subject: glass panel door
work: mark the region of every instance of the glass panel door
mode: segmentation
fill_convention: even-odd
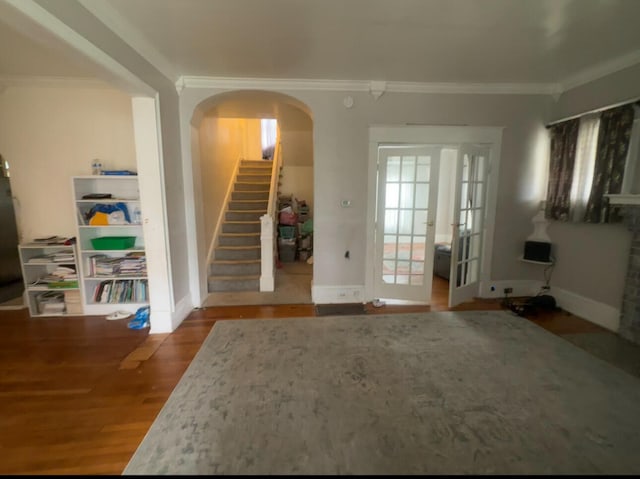
[[[456,188],[457,190],[455,207],[453,236],[449,306],[454,306],[468,300],[478,295],[482,246],[485,224],[486,181],[489,156],[489,148],[473,147],[464,145],[459,152]]]
[[[379,151],[376,245],[374,294],[379,298],[412,300],[426,303],[430,302],[435,231],[434,224],[437,199],[437,188],[439,161],[439,148],[424,146],[416,147],[388,146],[380,146]]]

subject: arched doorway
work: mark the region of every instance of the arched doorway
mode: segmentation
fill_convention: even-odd
[[[277,92],[242,90],[215,95],[200,103],[193,115],[191,123],[191,151],[194,164],[194,191],[197,212],[199,263],[201,281],[206,281],[204,306],[244,304],[278,304],[311,303],[311,284],[313,273],[313,122],[308,107],[294,98]],[[260,256],[260,249],[265,233],[260,234],[260,219],[265,213],[268,197],[274,211],[292,211],[295,216],[282,215],[285,225],[278,225],[279,214],[274,225],[275,262],[274,291],[260,291]],[[264,128],[277,123],[277,158],[271,160],[273,145],[262,144],[271,134]],[[268,187],[267,172],[277,159],[280,166],[274,165],[272,187]]]

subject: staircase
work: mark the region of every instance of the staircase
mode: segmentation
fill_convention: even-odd
[[[231,195],[213,254],[213,258],[209,266],[208,287],[209,292],[242,291],[260,291],[261,257],[261,241],[260,237],[261,227],[260,217],[267,212],[271,179],[272,162],[264,160],[241,160]]]

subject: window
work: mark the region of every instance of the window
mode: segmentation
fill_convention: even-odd
[[[551,142],[549,179],[545,212],[546,218],[566,221],[600,223],[616,222],[621,219],[616,209],[609,207],[608,194],[630,193],[634,187],[638,187],[640,173],[636,167],[640,140],[640,109],[638,103],[624,105],[562,122],[550,127]]]
[[[576,155],[570,193],[570,208],[569,212],[571,221],[578,222],[582,221],[584,216],[591,191],[595,162],[598,132],[600,121],[599,114],[592,114],[581,117],[579,127],[576,149]]]
[[[265,159],[273,159],[273,156],[277,139],[277,120],[273,119],[261,119],[261,136],[262,158]]]

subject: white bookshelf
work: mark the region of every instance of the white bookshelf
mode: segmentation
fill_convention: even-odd
[[[25,289],[24,296],[31,317],[65,316],[82,315],[83,309],[81,304],[80,279],[67,281],[46,282],[45,279],[53,274],[61,267],[73,269],[79,274],[76,249],[75,245],[36,243],[26,243],[18,246],[20,260]]]
[[[146,257],[140,210],[140,202],[137,175],[96,175],[72,177],[72,183],[76,214],[78,259],[85,315],[101,315],[123,310],[135,313],[140,307],[149,305],[148,280],[146,273],[138,273],[110,271],[108,266],[127,257]],[[88,214],[97,204],[106,205],[123,204],[128,212],[128,222],[124,224],[92,224]],[[135,237],[134,243],[129,247],[122,249],[118,246],[112,249],[95,249],[92,239],[109,237]],[[92,194],[110,194],[111,198],[84,198]],[[102,266],[98,266],[97,262],[102,262]]]

